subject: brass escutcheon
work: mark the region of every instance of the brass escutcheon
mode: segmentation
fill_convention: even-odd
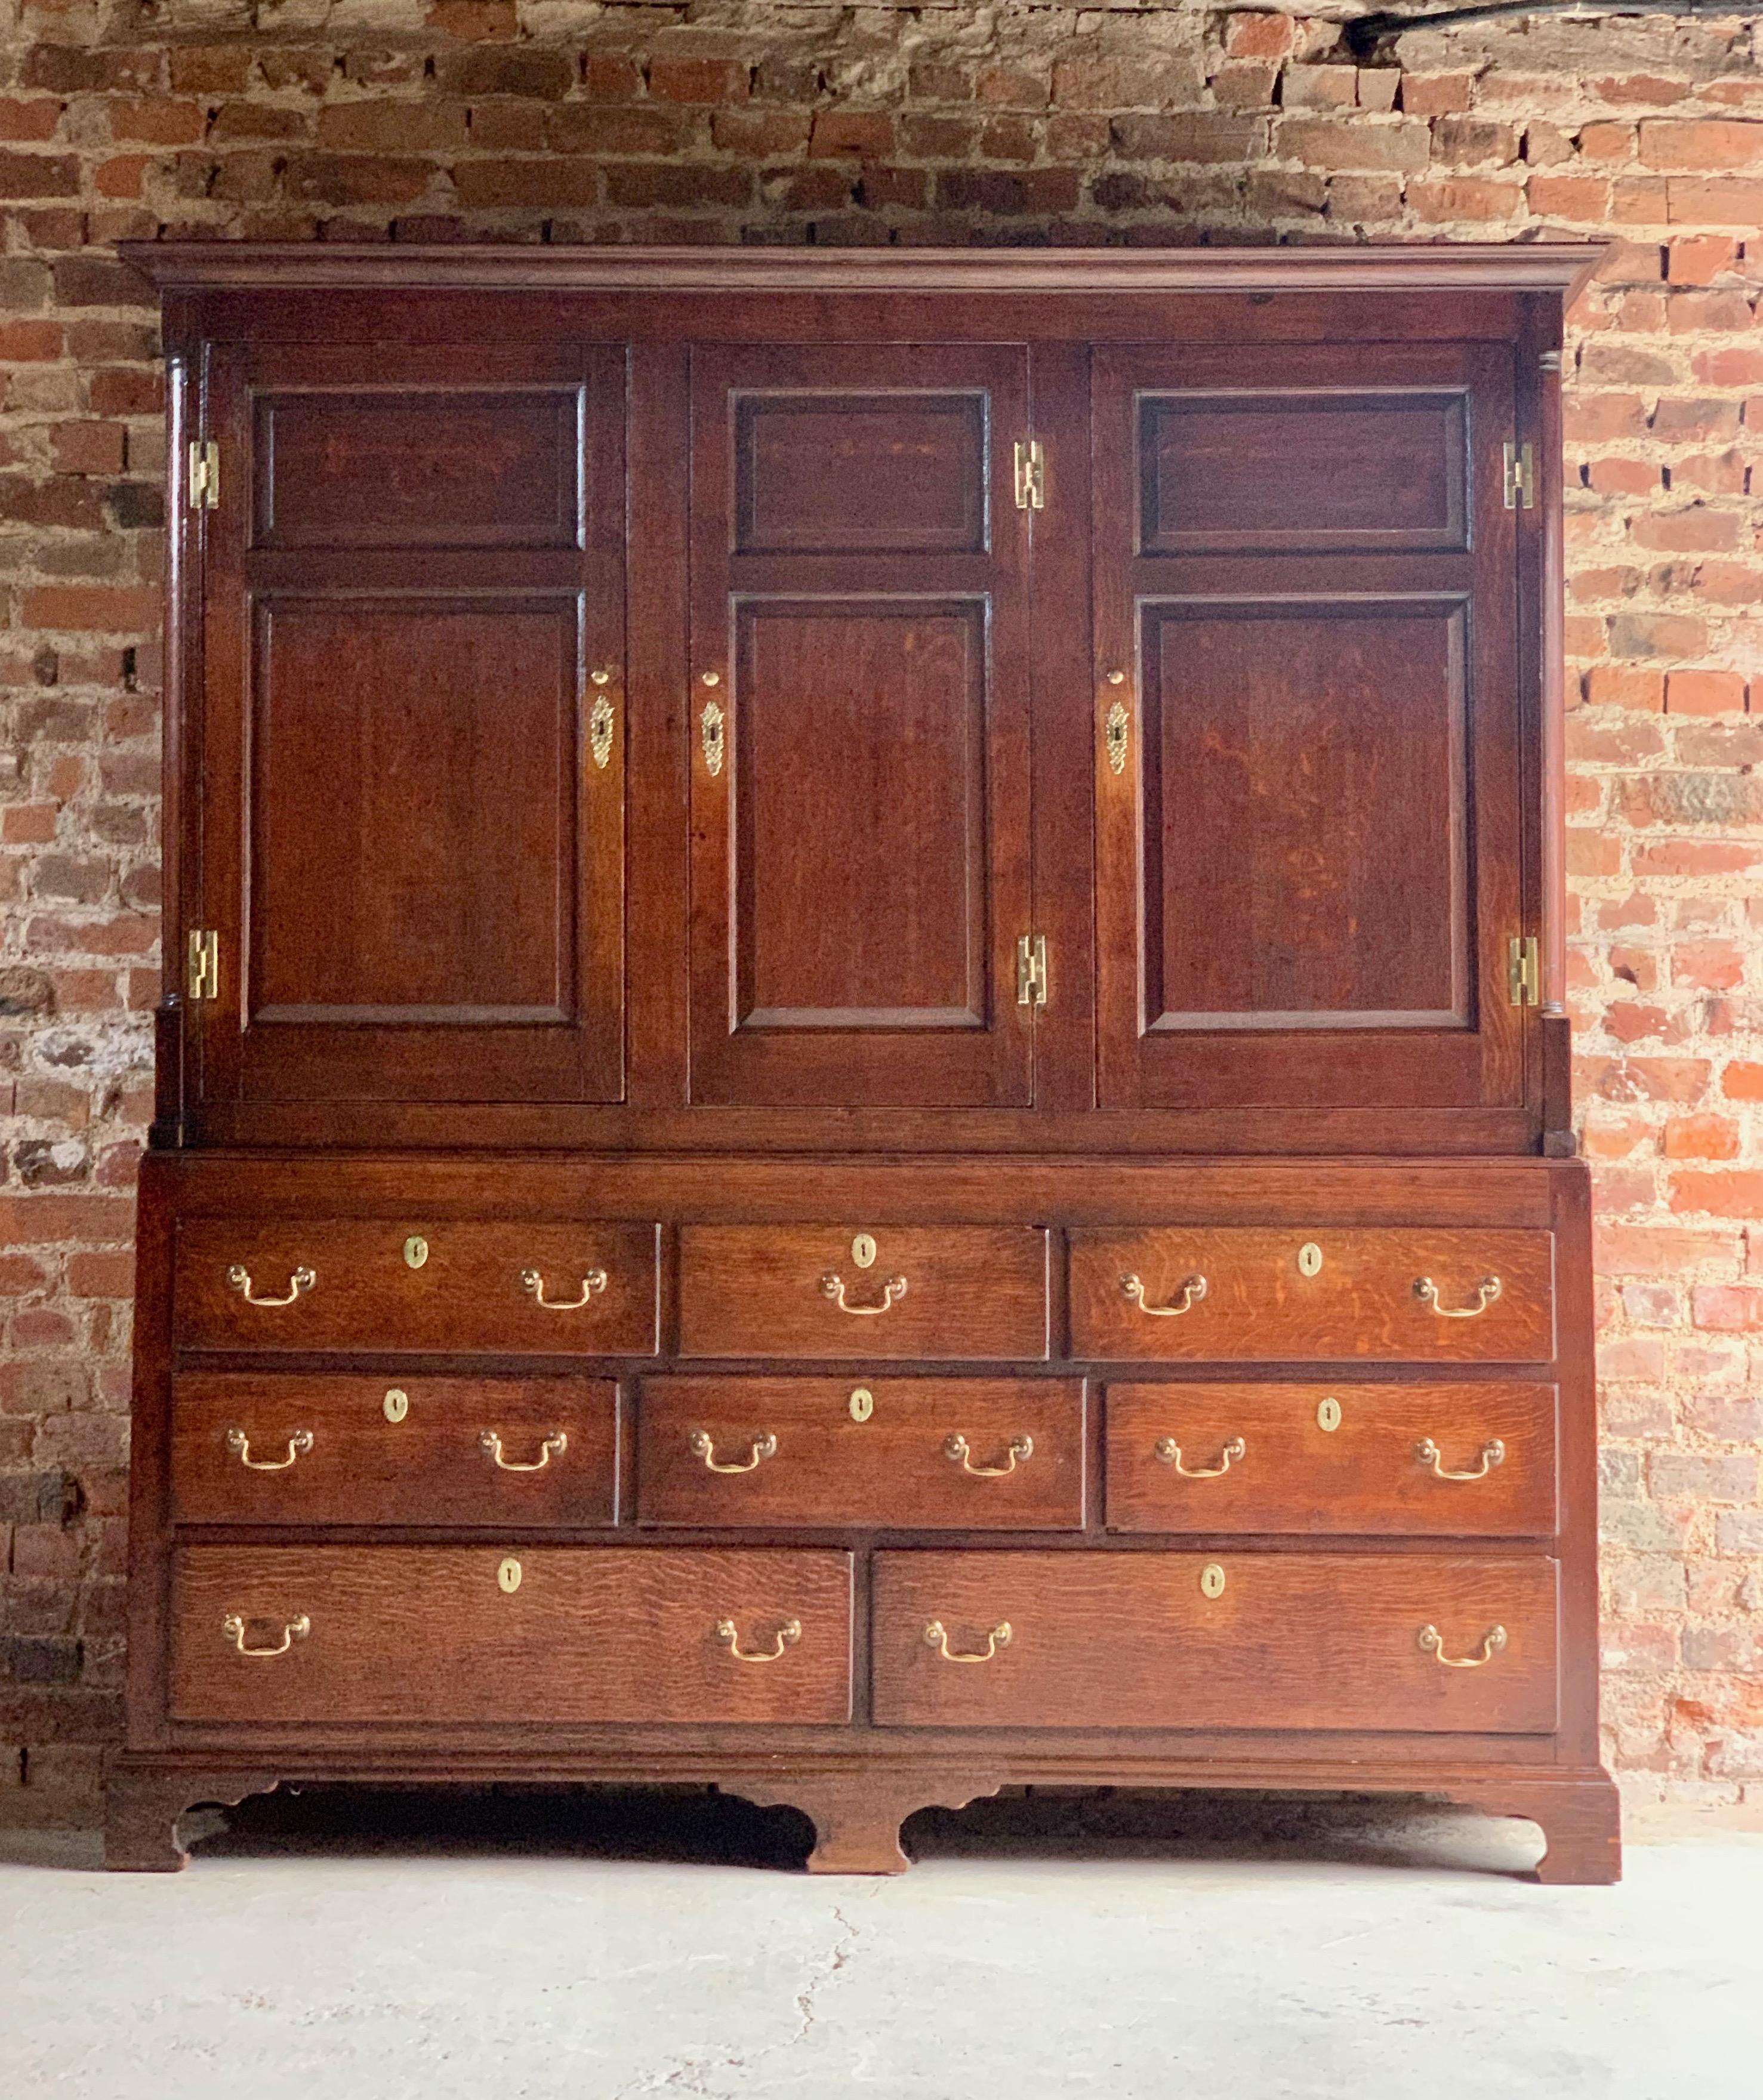
[[[407,1266],[413,1270],[419,1270],[427,1261],[430,1251],[428,1242],[421,1234],[412,1234],[407,1238],[404,1244],[403,1254]]]
[[[1323,1264],[1323,1251],[1319,1244],[1313,1241],[1304,1242],[1298,1251],[1297,1264],[1301,1274],[1311,1278],[1319,1273]]]
[[[382,1413],[389,1423],[402,1423],[408,1414],[409,1403],[408,1393],[404,1389],[394,1388],[387,1390],[382,1401]]]
[[[496,1573],[498,1586],[504,1594],[511,1595],[519,1589],[523,1576],[521,1562],[515,1556],[508,1556],[502,1560]]]
[[[1222,1564],[1213,1563],[1206,1564],[1200,1573],[1200,1586],[1203,1595],[1209,1599],[1215,1599],[1223,1594],[1226,1582],[1226,1573]]]
[[[851,1250],[852,1260],[859,1268],[866,1270],[873,1265],[877,1255],[877,1242],[873,1236],[866,1232],[859,1232],[853,1239]]]
[[[871,1390],[864,1387],[858,1387],[851,1392],[848,1403],[848,1411],[852,1420],[859,1423],[868,1422],[873,1414],[874,1399]]]
[[[1318,1426],[1324,1432],[1333,1432],[1340,1427],[1342,1419],[1342,1410],[1339,1400],[1331,1396],[1323,1398],[1319,1404],[1317,1410]]]

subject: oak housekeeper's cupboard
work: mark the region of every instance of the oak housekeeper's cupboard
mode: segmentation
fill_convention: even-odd
[[[299,1778],[683,1780],[806,1810],[822,1868],[887,1869],[904,1815],[1025,1782],[1428,1791],[1540,1822],[1551,1879],[1615,1875],[1615,1797],[1598,1763],[1588,1198],[1569,1134],[1561,956],[1558,401],[1562,303],[1596,252],[1560,246],[996,254],[201,247],[130,250],[166,295],[175,507],[167,733],[173,987],[161,1012],[159,1114],[142,1185],[127,1745],[112,1783],[113,1863],[174,1866],[182,1809]]]

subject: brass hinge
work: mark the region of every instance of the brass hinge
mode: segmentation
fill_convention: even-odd
[[[220,451],[217,440],[192,440],[188,446],[188,505],[192,510],[216,510],[219,502]]]
[[[1517,1007],[1539,1005],[1540,999],[1539,944],[1535,937],[1513,937],[1509,941],[1509,1003]]]
[[[219,994],[218,933],[210,930],[194,929],[188,934],[187,984],[188,998],[193,1001],[215,999]]]
[[[1526,442],[1521,448],[1509,440],[1503,448],[1504,465],[1504,506],[1509,510],[1519,507],[1521,496],[1522,507],[1527,510],[1535,507],[1535,471],[1532,444]]]
[[[1017,943],[1017,1002],[1019,1007],[1045,1008],[1048,995],[1048,969],[1046,942],[1044,936],[1020,935]]]
[[[1014,445],[1014,497],[1016,508],[1024,510],[1044,509],[1045,499],[1045,463],[1042,447],[1038,440],[1019,440]]]

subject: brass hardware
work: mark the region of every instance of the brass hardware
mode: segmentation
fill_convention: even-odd
[[[502,1560],[496,1573],[498,1586],[504,1594],[513,1595],[520,1586],[523,1577],[522,1564],[517,1557],[509,1556]]]
[[[608,764],[612,750],[615,712],[612,701],[601,693],[594,698],[589,712],[589,738],[591,756],[597,770],[604,770]]]
[[[611,682],[611,673],[601,668],[590,673],[590,682],[596,687],[603,688]]]
[[[1342,1418],[1342,1410],[1338,1400],[1332,1396],[1324,1397],[1319,1404],[1317,1410],[1318,1426],[1324,1432],[1332,1433],[1340,1427]]]
[[[719,775],[722,770],[725,755],[724,718],[722,712],[714,700],[705,703],[700,716],[700,736],[706,768],[713,777]]]
[[[1046,941],[1044,936],[1019,935],[1017,944],[1017,1003],[1019,1008],[1044,1008],[1047,1003],[1049,985]]]
[[[848,1402],[848,1411],[854,1422],[863,1423],[870,1419],[873,1413],[874,1401],[873,1392],[868,1388],[859,1387],[852,1390]]]
[[[1527,510],[1535,507],[1535,472],[1533,447],[1528,441],[1521,447],[1509,440],[1503,447],[1504,507],[1510,511],[1521,506]]]
[[[1306,1242],[1298,1249],[1297,1264],[1301,1274],[1307,1277],[1313,1277],[1319,1274],[1323,1264],[1323,1251],[1319,1245],[1314,1242]]]
[[[1222,1446],[1221,1462],[1215,1467],[1194,1468],[1184,1464],[1181,1447],[1175,1439],[1167,1436],[1159,1439],[1153,1448],[1157,1459],[1172,1467],[1184,1477],[1200,1479],[1219,1477],[1228,1472],[1233,1462],[1241,1462],[1246,1455],[1246,1442],[1239,1436]]]
[[[1507,1646],[1509,1637],[1504,1625],[1496,1624],[1482,1637],[1478,1653],[1460,1657],[1447,1657],[1443,1652],[1441,1635],[1437,1627],[1429,1623],[1418,1630],[1417,1643],[1422,1651],[1431,1654],[1442,1666],[1456,1669],[1482,1667]]]
[[[717,1639],[727,1648],[732,1658],[742,1663],[768,1663],[781,1659],[787,1648],[800,1641],[802,1630],[801,1621],[793,1618],[783,1623],[776,1633],[775,1647],[768,1650],[745,1651],[740,1647],[738,1630],[734,1620],[725,1618],[719,1621],[715,1629]]]
[[[907,1279],[898,1275],[884,1281],[882,1301],[880,1304],[855,1305],[846,1302],[844,1282],[836,1273],[828,1273],[822,1277],[820,1286],[823,1295],[833,1301],[841,1311],[858,1317],[875,1317],[887,1312],[897,1299],[904,1296],[908,1289]]]
[[[382,1401],[382,1412],[388,1423],[396,1424],[403,1422],[408,1414],[409,1404],[408,1393],[404,1389],[393,1388],[387,1390]]]
[[[239,1457],[242,1464],[249,1469],[263,1471],[285,1470],[294,1466],[298,1457],[312,1452],[315,1440],[313,1432],[303,1429],[294,1433],[288,1440],[286,1458],[269,1461],[252,1458],[250,1455],[250,1439],[245,1430],[233,1427],[226,1432],[225,1448]]]
[[[1118,776],[1124,771],[1128,755],[1129,731],[1129,716],[1123,702],[1116,699],[1111,705],[1105,721],[1104,735],[1105,750],[1111,770]]]
[[[304,1639],[311,1631],[310,1615],[303,1613],[284,1623],[281,1639],[276,1647],[247,1647],[245,1637],[247,1621],[244,1615],[231,1612],[224,1614],[222,1623],[223,1634],[232,1643],[238,1655],[250,1657],[273,1657],[287,1652],[295,1639]]]
[[[288,1293],[281,1296],[254,1295],[250,1275],[243,1265],[234,1264],[227,1270],[227,1282],[251,1305],[261,1307],[285,1307],[291,1304],[316,1286],[316,1271],[303,1264],[292,1271]]]
[[[933,1620],[926,1626],[923,1636],[925,1643],[938,1650],[943,1661],[955,1663],[983,1663],[991,1661],[999,1651],[1010,1644],[1013,1636],[1010,1621],[1001,1621],[989,1630],[987,1648],[980,1653],[951,1650],[946,1630],[939,1620]]]
[[[1513,937],[1508,941],[1508,982],[1509,1003],[1514,1007],[1535,1006],[1540,1003],[1539,943],[1535,937]]]
[[[1014,485],[1015,507],[1022,510],[1041,510],[1045,505],[1045,461],[1042,446],[1037,439],[1017,440],[1014,452]]]
[[[540,1445],[541,1456],[535,1462],[510,1462],[504,1456],[502,1440],[497,1432],[487,1429],[479,1432],[479,1448],[493,1457],[495,1466],[502,1470],[517,1472],[537,1471],[546,1468],[553,1455],[561,1456],[567,1448],[567,1433],[561,1431],[550,1432],[544,1436]]]
[[[1122,1274],[1120,1281],[1124,1296],[1138,1305],[1142,1312],[1151,1317],[1172,1317],[1185,1314],[1207,1295],[1208,1283],[1203,1274],[1191,1275],[1182,1283],[1180,1302],[1155,1308],[1146,1302],[1146,1287],[1138,1273]]]
[[[1119,686],[1125,683],[1126,674],[1123,670],[1115,669],[1106,673],[1106,682],[1111,686]]]
[[[192,1001],[217,999],[219,993],[218,933],[211,930],[192,929],[188,938],[187,994]]]
[[[1200,1573],[1200,1584],[1202,1595],[1207,1599],[1214,1600],[1222,1595],[1226,1586],[1226,1571],[1221,1564],[1213,1563],[1206,1564]]]
[[[552,1300],[546,1298],[541,1273],[537,1268],[528,1268],[520,1271],[520,1286],[541,1307],[554,1310],[576,1310],[586,1306],[593,1295],[604,1292],[608,1286],[608,1273],[602,1268],[590,1268],[581,1280],[581,1295],[574,1300]]]
[[[776,1435],[767,1432],[752,1440],[748,1458],[744,1461],[723,1462],[715,1459],[714,1439],[704,1430],[693,1430],[687,1439],[690,1449],[702,1459],[707,1469],[717,1473],[732,1474],[751,1472],[763,1461],[775,1456],[779,1447]]]
[[[1438,1317],[1461,1319],[1478,1317],[1502,1296],[1501,1278],[1495,1275],[1482,1278],[1478,1286],[1478,1301],[1474,1305],[1448,1309],[1439,1304],[1437,1286],[1430,1277],[1423,1277],[1416,1278],[1412,1287],[1416,1297],[1430,1308]]]
[[[219,501],[220,448],[217,440],[191,440],[188,451],[188,501],[192,511],[218,510]]]
[[[408,1267],[413,1271],[422,1268],[429,1259],[430,1248],[426,1238],[419,1234],[411,1234],[404,1243],[403,1256]]]
[[[700,682],[707,687],[714,688],[721,684],[720,674],[711,669],[700,674]]]
[[[1032,1437],[1024,1433],[1014,1437],[1008,1446],[1007,1462],[994,1467],[974,1466],[971,1462],[968,1442],[959,1432],[951,1435],[943,1445],[944,1455],[952,1462],[958,1462],[964,1471],[974,1476],[984,1478],[1003,1477],[1014,1471],[1018,1462],[1027,1462],[1032,1455],[1034,1448]]]
[[[851,1258],[858,1268],[866,1270],[873,1265],[877,1255],[877,1242],[871,1234],[864,1232],[857,1233],[851,1243]]]
[[[1470,1471],[1453,1471],[1443,1467],[1440,1447],[1434,1439],[1428,1437],[1420,1440],[1414,1447],[1416,1462],[1429,1468],[1435,1476],[1445,1480],[1465,1481],[1480,1480],[1503,1462],[1507,1452],[1502,1439],[1489,1439],[1481,1448],[1478,1467]]]

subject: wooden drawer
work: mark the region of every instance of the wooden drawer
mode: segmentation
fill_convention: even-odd
[[[1339,1359],[1545,1362],[1553,1357],[1553,1235],[1542,1230],[1445,1227],[1319,1229],[1311,1236],[1292,1228],[1165,1228],[1072,1231],[1070,1243],[1070,1310],[1073,1354],[1081,1358],[1296,1361]]]
[[[874,1719],[881,1725],[1549,1732],[1556,1720],[1556,1564],[1546,1557],[1227,1553],[891,1551],[877,1556],[873,1643]],[[1477,1667],[1447,1667],[1440,1656],[1463,1662],[1487,1653]]]
[[[1048,1354],[1047,1233],[1025,1227],[699,1226],[681,1231],[681,1353],[685,1356],[874,1361],[1042,1359]]]
[[[201,1218],[183,1223],[177,1240],[174,1312],[177,1340],[185,1348],[263,1351],[329,1349],[646,1356],[656,1351],[658,1226],[644,1224],[440,1224],[332,1220],[290,1222]]]
[[[174,1383],[171,1480],[174,1520],[182,1522],[312,1524],[611,1524],[615,1516],[617,1436],[612,1383],[563,1378],[473,1379],[222,1373],[181,1375]]]
[[[807,1524],[937,1529],[1080,1528],[1083,1522],[1085,1387],[1080,1380],[869,1378],[865,1380],[701,1377],[645,1380],[637,1418],[639,1522],[700,1526]]]
[[[1105,1422],[1107,1523],[1119,1532],[1375,1533],[1550,1537],[1556,1528],[1556,1389],[1552,1385],[1491,1381],[1475,1383],[1358,1384],[1160,1383],[1108,1386]]]
[[[189,1546],[175,1556],[171,1712],[186,1720],[253,1722],[846,1722],[850,1716],[851,1559],[839,1552],[520,1546]]]

